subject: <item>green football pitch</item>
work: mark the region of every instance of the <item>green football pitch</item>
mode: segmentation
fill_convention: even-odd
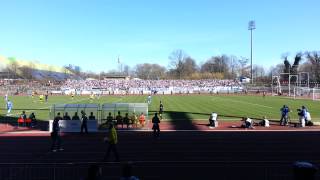
[[[280,116],[280,109],[284,104],[289,106],[292,112],[290,114],[291,120],[298,120],[297,111],[302,105],[306,106],[311,114],[313,121],[320,121],[320,102],[309,100],[296,100],[285,97],[269,96],[265,97],[259,96],[231,95],[187,95],[183,96],[175,95],[156,95],[152,97],[152,102],[149,106],[149,116],[150,116],[159,110],[159,102],[162,101],[164,106],[164,120],[182,120],[186,119],[193,120],[199,120],[208,119],[211,112],[216,112],[221,115],[220,120],[238,120],[242,117],[246,116],[254,118],[261,118],[265,115],[268,119],[279,120]],[[31,112],[35,112],[37,119],[42,120],[49,120],[50,108],[53,104],[87,104],[92,103],[96,104],[113,103],[119,103],[123,102],[128,103],[145,103],[147,99],[147,96],[103,96],[98,99],[90,100],[89,96],[77,96],[73,98],[69,96],[49,96],[48,102],[40,102],[38,97],[33,98],[26,96],[10,96],[9,98],[13,103],[13,111],[11,112],[12,116],[18,117],[22,110],[26,110],[28,116]],[[1,116],[5,118],[6,110],[6,105],[3,98],[0,100]]]

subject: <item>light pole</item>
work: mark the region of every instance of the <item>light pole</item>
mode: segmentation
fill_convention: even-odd
[[[255,21],[249,21],[248,26],[248,30],[250,30],[251,34],[251,83],[253,83],[253,73],[252,58],[252,30],[256,29],[255,25]]]

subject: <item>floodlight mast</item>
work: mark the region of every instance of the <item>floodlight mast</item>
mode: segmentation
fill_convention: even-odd
[[[255,28],[256,30],[255,21],[251,21],[253,20],[249,21],[248,26],[248,30],[250,30],[251,34],[251,84],[253,84],[253,72],[252,57],[252,32]]]

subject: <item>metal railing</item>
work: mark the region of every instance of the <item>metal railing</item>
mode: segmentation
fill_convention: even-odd
[[[207,172],[203,176],[207,176],[209,169],[211,177],[215,179],[239,179],[248,177],[256,179],[289,180],[293,179],[292,162],[259,161],[239,161],[235,162],[229,161],[137,161],[131,163],[134,169],[135,175],[143,179],[155,179],[164,178],[169,179],[176,176],[181,178],[181,179],[193,177],[201,177],[203,172]],[[62,180],[66,179],[71,180],[78,180],[85,179],[88,169],[91,165],[96,164],[100,166],[102,170],[101,179],[119,179],[121,175],[121,163],[113,162],[70,162],[68,163],[0,163],[0,174],[1,180]],[[316,179],[320,177],[319,173],[316,175]]]

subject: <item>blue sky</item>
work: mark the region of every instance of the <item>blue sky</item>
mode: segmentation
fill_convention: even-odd
[[[0,13],[0,55],[21,59],[34,60],[44,63],[56,65],[74,64],[79,65],[85,70],[100,72],[118,68],[117,63],[117,57],[120,56],[121,62],[130,66],[140,63],[158,63],[167,67],[169,63],[168,57],[173,50],[182,49],[199,63],[203,62],[212,56],[224,54],[250,58],[250,33],[247,29],[249,20],[255,20],[257,28],[253,34],[253,63],[267,67],[281,63],[281,55],[288,52],[292,57],[296,52],[310,50],[319,50],[320,36],[320,16],[319,12],[320,0],[293,1],[287,0],[252,1],[246,0],[226,0],[222,1],[206,0],[190,0],[186,1],[162,0],[155,1],[149,0],[57,0],[53,1],[45,0],[1,0]]]

